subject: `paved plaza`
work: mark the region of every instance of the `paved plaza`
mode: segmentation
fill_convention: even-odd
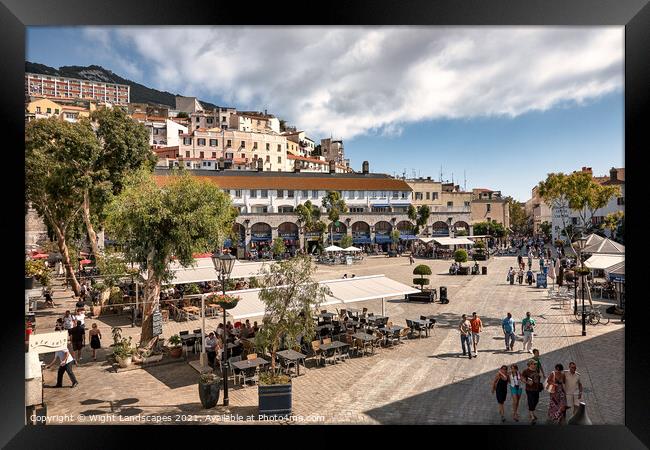
[[[574,320],[572,306],[548,299],[546,290],[506,282],[507,269],[516,264],[516,257],[494,257],[480,265],[488,265],[488,275],[452,276],[447,274],[451,261],[416,259],[416,264],[428,264],[434,273],[430,278],[432,287],[447,286],[450,302],[446,304],[407,303],[403,300],[386,300],[384,313],[396,324],[405,325],[405,319],[434,314],[438,321],[430,337],[409,339],[399,346],[378,349],[373,356],[355,358],[333,365],[316,367],[308,360],[308,368],[293,380],[293,411],[296,421],[308,423],[417,424],[496,424],[501,422],[491,385],[494,375],[500,365],[517,363],[522,371],[529,354],[522,351],[522,339],[519,335],[513,352],[505,352],[500,320],[510,311],[519,323],[528,310],[537,321],[534,347],[539,348],[546,375],[557,362],[568,368],[569,361],[575,361],[582,376],[588,412],[594,424],[622,425],[624,421],[624,327],[617,316],[607,325],[587,326],[587,337],[581,337],[581,325]],[[227,418],[257,416],[257,387],[231,387],[229,407],[218,406],[205,411],[199,402],[196,371],[186,362],[115,373],[105,359],[110,349],[101,349],[97,363],[91,360],[90,349],[86,346],[82,362],[74,369],[80,384],[75,388],[54,389],[56,370],[46,370],[44,374],[44,396],[49,416],[68,416],[58,423],[142,423],[142,416],[165,417],[172,422],[221,423]],[[411,286],[413,268],[407,258],[369,257],[354,266],[319,266],[317,280],[341,278],[344,273],[357,276],[381,274]],[[461,357],[458,323],[463,313],[470,315],[475,310],[484,323],[478,358]],[[55,294],[56,311],[48,310],[39,313],[37,332],[51,331],[60,312],[75,307],[70,293],[60,291]],[[107,316],[86,323],[98,322],[103,335],[102,346],[107,347],[111,342],[110,326],[119,325],[136,340],[139,333],[125,316]],[[201,327],[199,320],[179,323],[172,321],[163,325],[163,337]],[[381,314],[381,300],[354,303],[353,307]],[[541,392],[537,415],[544,424],[549,398],[547,392]],[[525,394],[520,405],[521,425],[527,425]],[[508,393],[506,416],[511,425],[511,399]],[[208,319],[208,330],[216,327],[217,319]],[[70,386],[66,375],[63,385]]]

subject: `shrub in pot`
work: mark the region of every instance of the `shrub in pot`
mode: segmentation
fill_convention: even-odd
[[[209,372],[210,373],[205,373],[200,376],[198,386],[200,402],[205,409],[209,409],[215,407],[217,404],[219,399],[220,383],[220,377],[213,373]]]
[[[424,291],[424,286],[429,284],[429,279],[421,276],[426,275],[431,275],[432,272],[429,266],[423,264],[415,267],[413,271],[413,275],[419,275],[422,277],[416,278],[413,279],[413,284],[420,285],[420,289]]]
[[[258,388],[259,410],[260,415],[287,415],[291,413],[292,407],[290,378],[279,373],[276,367],[276,354],[281,349],[281,342],[297,343],[297,338],[299,334],[308,342],[315,334],[315,326],[312,315],[330,292],[329,288],[321,285],[312,279],[316,268],[307,255],[300,255],[295,258],[276,263],[264,269],[258,280],[262,288],[258,295],[265,307],[265,313],[260,330],[255,337],[255,347],[261,349],[266,349],[270,352],[271,366],[269,372],[261,374]]]
[[[126,338],[122,338],[120,328],[114,328],[112,331],[114,341],[113,348],[113,355],[116,361],[120,367],[125,368],[132,364],[132,359],[135,349],[131,347],[131,343],[132,339],[131,337]]]
[[[170,337],[168,341],[169,353],[171,357],[175,358],[179,358],[182,354],[182,346],[181,348],[182,341],[179,335],[176,334]]]

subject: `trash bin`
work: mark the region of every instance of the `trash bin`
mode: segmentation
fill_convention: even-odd
[[[482,266],[482,275],[487,275],[487,266]]]
[[[445,286],[441,286],[440,289],[440,302],[443,303],[449,303],[449,301],[447,297],[447,289]]]

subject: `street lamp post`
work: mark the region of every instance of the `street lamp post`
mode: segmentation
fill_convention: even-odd
[[[580,270],[581,280],[581,286],[582,308],[582,336],[586,336],[586,316],[584,299],[585,293],[585,273],[584,262],[582,256],[582,252],[586,245],[586,238],[582,235],[577,241],[580,251],[579,255],[581,268]]]
[[[219,253],[219,254],[215,252],[211,257],[215,270],[222,285],[222,292],[225,297],[226,291],[226,282],[229,278],[234,265],[235,257],[229,254]],[[222,373],[223,381],[223,386],[224,394],[223,403],[224,407],[229,405],[228,388],[228,369],[227,365],[228,359],[227,355],[228,351],[228,331],[226,327],[226,309],[222,307],[223,313],[224,336],[223,343]]]

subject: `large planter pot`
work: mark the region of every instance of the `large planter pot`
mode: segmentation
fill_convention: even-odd
[[[129,356],[125,358],[122,358],[118,356],[114,356],[118,364],[121,368],[125,368],[129,367],[132,363],[132,356]]]
[[[220,391],[220,387],[218,382],[206,383],[199,382],[198,387],[200,400],[203,408],[208,409],[215,407],[218,403]]]
[[[34,285],[34,277],[27,277],[26,275],[25,280],[25,289],[28,290],[33,289]]]
[[[260,385],[258,387],[258,394],[259,414],[267,416],[286,416],[292,413],[292,384]]]
[[[171,347],[169,351],[170,356],[174,358],[179,358],[182,354],[182,347],[178,346],[179,347]]]

